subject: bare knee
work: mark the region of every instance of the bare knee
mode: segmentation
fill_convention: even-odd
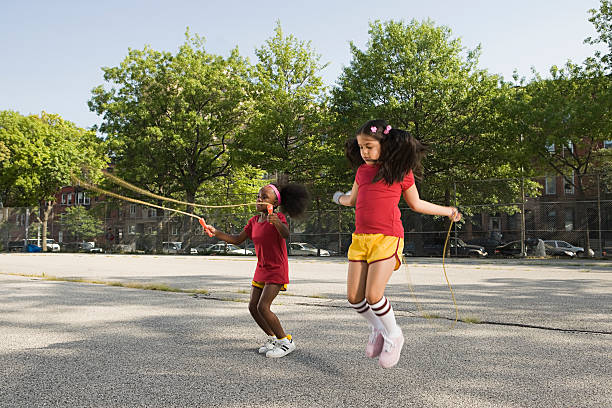
[[[373,291],[368,291],[366,294],[366,301],[370,304],[374,304],[380,301],[382,298],[384,294],[385,293],[380,293]]]
[[[269,312],[270,312],[270,305],[265,303],[259,302],[256,306],[256,310],[259,314],[263,315]]]
[[[364,298],[363,294],[355,293],[347,293],[347,299],[349,303],[353,304],[357,304],[363,301],[365,299]]]

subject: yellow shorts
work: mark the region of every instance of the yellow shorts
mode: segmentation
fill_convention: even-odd
[[[255,287],[262,289],[264,288],[265,284],[265,282],[254,281],[253,279],[252,284],[252,286]],[[281,288],[279,289],[282,291],[286,291],[287,289],[287,284],[282,284]]]
[[[395,257],[396,261],[395,270],[400,268],[402,261],[402,253],[404,245],[404,239],[399,237],[389,236],[381,234],[352,234],[352,242],[348,251],[348,257],[349,261],[358,262],[366,262],[369,264]]]

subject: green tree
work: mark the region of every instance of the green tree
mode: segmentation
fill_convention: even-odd
[[[55,200],[55,195],[61,187],[72,183],[70,175],[83,173],[84,168],[93,177],[106,163],[102,144],[93,132],[82,129],[56,115],[43,112],[40,116],[23,116],[13,111],[1,111],[0,116],[0,141],[8,150],[9,160],[2,161],[2,171],[0,175],[0,199],[6,206],[40,206],[42,218],[42,236],[47,237],[47,222]],[[46,250],[46,240],[43,240],[43,250]]]
[[[89,107],[104,118],[99,130],[107,135],[110,145],[110,151],[119,176],[154,193],[164,196],[171,196],[193,202],[200,187],[206,182],[227,175],[230,164],[229,148],[237,132],[245,126],[250,113],[249,86],[246,62],[239,55],[237,49],[233,50],[228,58],[209,54],[204,49],[204,40],[197,36],[191,37],[187,31],[185,41],[176,54],[155,51],[148,46],[141,50],[131,50],[118,67],[103,68],[105,81],[113,85],[108,89],[101,85],[93,89]]]
[[[500,78],[476,67],[481,49],[465,50],[448,27],[434,25],[432,21],[418,22],[414,20],[409,23],[392,21],[370,23],[370,38],[364,51],[351,42],[352,61],[340,76],[337,88],[333,90],[333,105],[339,118],[336,133],[344,139],[368,119],[383,118],[393,126],[409,130],[416,138],[429,145],[430,151],[425,160],[424,182],[421,187],[422,194],[430,200],[450,204],[454,202],[454,181],[478,178],[503,178],[516,176],[513,155],[508,154],[515,144],[501,129],[504,102],[510,86],[500,83]],[[466,184],[458,197],[460,205],[513,199],[518,195],[518,187],[499,184],[469,188],[475,184]]]
[[[104,232],[103,228],[102,221],[98,219],[83,206],[74,206],[66,209],[66,213],[62,214],[61,223],[63,227],[67,232],[71,233],[76,241],[93,239]]]
[[[591,172],[593,164],[593,155],[612,134],[612,116],[609,109],[612,104],[612,82],[603,72],[600,65],[589,65],[581,66],[568,62],[561,70],[555,66],[550,69],[551,79],[543,79],[536,73],[534,80],[525,87],[526,98],[524,109],[520,114],[524,125],[524,143],[531,153],[531,163],[540,171],[563,175],[566,183],[577,188],[580,196],[584,196],[587,186],[583,182],[583,177]]]
[[[253,164],[282,179],[290,178],[294,181],[316,181],[324,175],[323,169],[333,153],[331,147],[326,141],[327,129],[331,120],[327,104],[325,89],[320,73],[328,64],[320,64],[320,57],[312,48],[310,42],[299,41],[293,35],[285,36],[278,22],[274,36],[268,39],[264,45],[255,51],[258,61],[253,70],[253,93],[255,115],[240,140],[239,160]]]
[[[612,2],[609,0],[601,0],[599,9],[590,9],[589,12],[592,16],[588,19],[594,26],[599,36],[586,38],[584,42],[593,45],[600,45],[607,46],[607,53],[599,50],[595,51],[595,58],[601,61],[607,67],[609,74],[612,70]]]

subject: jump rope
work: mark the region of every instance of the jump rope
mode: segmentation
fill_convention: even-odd
[[[443,249],[442,258],[442,267],[445,279],[451,295],[454,307],[455,313],[455,318],[452,324],[448,330],[452,329],[457,323],[459,319],[458,308],[456,300],[452,286],[448,278],[446,270],[445,263],[446,251],[449,240],[452,227],[454,223],[453,219],[456,214],[454,213],[451,218],[445,241]],[[412,296],[419,311],[422,317],[429,319],[435,318],[429,315],[424,312],[424,310],[415,293],[412,282],[409,270],[407,263],[403,262],[408,279],[408,283]]]
[[[204,218],[194,214],[172,208],[154,204],[133,198],[124,196],[101,188],[86,182],[73,175],[71,175],[73,182],[90,190],[125,201],[173,212],[181,214],[197,219],[202,227],[210,237],[214,236]],[[177,204],[202,208],[234,208],[262,204],[256,202],[236,204],[218,205],[205,205],[186,202],[167,197],[161,196],[140,188],[105,171],[102,172],[104,176],[116,184],[143,195],[163,201],[172,202]],[[455,318],[449,330],[453,328],[458,321],[458,308],[453,290],[447,275],[445,264],[446,251],[455,214],[452,215],[442,254],[442,266],[445,279],[453,301],[455,312]],[[432,317],[425,314],[422,306],[416,296],[410,276],[407,264],[404,261],[404,265],[408,278],[408,283],[412,296],[419,311],[424,318],[431,319]],[[267,204],[267,210],[268,214],[273,214],[273,204]]]

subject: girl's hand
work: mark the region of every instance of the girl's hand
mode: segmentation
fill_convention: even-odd
[[[272,213],[267,215],[267,221],[272,224],[277,225],[277,226],[281,224],[280,220],[277,215],[278,214]]]
[[[337,204],[340,204],[339,200],[342,195],[343,197],[344,193],[340,191],[336,191],[333,195],[332,201]]]
[[[458,209],[454,207],[449,207],[450,211],[450,213],[449,217],[453,222],[457,222],[461,220],[462,216]]]
[[[209,234],[212,234],[212,236],[216,236],[217,231],[215,227],[211,225],[207,224],[206,227],[207,231],[211,233]]]

